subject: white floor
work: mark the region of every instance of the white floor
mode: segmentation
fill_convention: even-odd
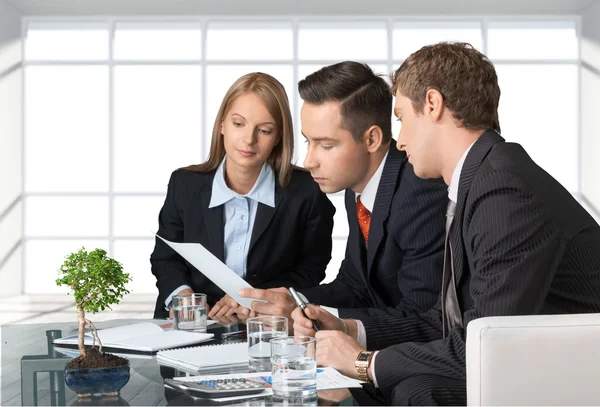
[[[72,295],[24,295],[4,298],[0,298],[0,325],[11,324],[66,322],[77,321],[77,316]],[[148,319],[152,318],[156,299],[156,295],[135,295],[131,294],[123,298],[120,303],[111,310],[106,310],[95,314],[87,315],[92,321],[97,322],[112,319],[135,318]]]

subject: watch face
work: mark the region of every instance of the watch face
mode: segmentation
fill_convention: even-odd
[[[367,361],[369,359],[370,353],[371,352],[360,352],[360,353],[357,359],[360,361]]]

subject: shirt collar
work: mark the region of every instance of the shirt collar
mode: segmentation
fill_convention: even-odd
[[[246,197],[263,204],[273,207],[275,206],[275,179],[274,172],[268,163],[263,164],[258,177],[251,191],[244,195],[239,194],[229,188],[226,183],[225,178],[225,168],[226,156],[218,167],[213,180],[211,197],[209,209],[226,203],[234,198],[242,196]]]
[[[358,196],[362,197],[361,198],[361,202],[369,212],[373,212],[374,205],[378,188],[382,175],[383,170],[389,151],[388,150],[379,166],[363,190],[362,194],[360,193],[355,193],[355,201]]]
[[[455,203],[457,203],[458,193],[458,188],[461,174],[464,163],[469,152],[475,142],[473,142],[465,151],[460,158],[456,166],[452,175],[450,184],[448,190],[449,199]]]

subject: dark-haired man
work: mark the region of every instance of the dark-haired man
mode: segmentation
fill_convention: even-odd
[[[302,132],[308,144],[308,151],[304,164],[324,192],[331,194],[345,189],[345,203],[349,226],[346,254],[336,278],[333,282],[302,290],[302,294],[312,303],[335,307],[334,311],[345,317],[357,317],[361,315],[390,315],[403,316],[428,309],[437,301],[441,287],[441,278],[445,213],[447,202],[446,187],[441,180],[422,180],[416,177],[405,153],[397,149],[392,138],[391,123],[392,95],[388,83],[364,64],[348,61],[324,67],[299,82],[298,89],[304,102],[301,112]],[[271,290],[247,290],[242,295],[269,301],[265,303],[255,302],[252,307],[257,313],[290,316],[296,305],[285,289]]]

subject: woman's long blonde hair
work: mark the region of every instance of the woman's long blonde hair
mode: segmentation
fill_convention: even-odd
[[[239,78],[229,89],[224,97],[214,122],[210,151],[207,161],[202,164],[185,167],[189,170],[201,172],[207,172],[217,169],[225,156],[224,137],[221,131],[221,126],[235,99],[240,96],[249,93],[256,95],[263,103],[275,121],[278,136],[278,140],[267,160],[277,175],[279,183],[282,187],[286,187],[290,180],[293,167],[292,162],[294,143],[293,123],[287,95],[283,86],[277,79],[265,73],[256,72],[247,74]]]

